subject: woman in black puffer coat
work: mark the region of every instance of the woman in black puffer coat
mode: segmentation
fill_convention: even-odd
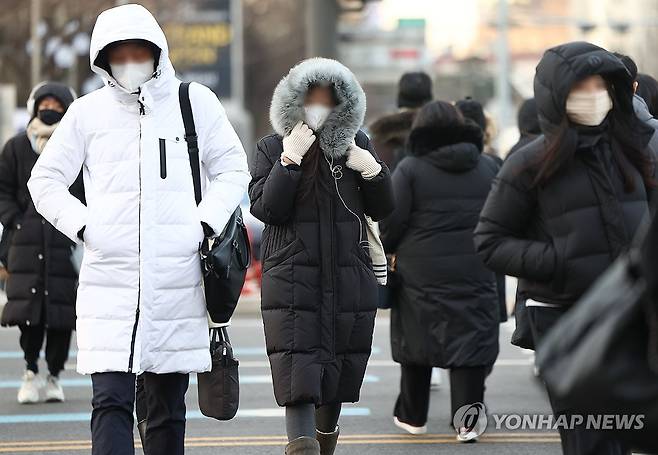
[[[378,297],[378,288],[368,252],[365,215],[379,220],[390,213],[393,202],[389,171],[373,152],[367,135],[359,131],[365,112],[365,94],[351,72],[336,60],[313,58],[300,63],[279,83],[273,95],[270,117],[276,133],[260,140],[251,168],[253,178],[249,190],[252,214],[266,224],[262,241],[262,311],[267,349],[272,371],[275,396],[278,404],[286,407],[286,423],[290,443],[285,453],[313,454],[317,453],[315,406],[317,410],[317,434],[323,454],[332,454],[339,434],[336,427],[341,402],[357,402],[370,352]]]
[[[0,221],[5,228],[9,247],[7,261],[8,278],[6,284],[7,302],[2,313],[1,322],[3,326],[19,326],[21,332],[20,343],[24,353],[27,368],[17,400],[22,403],[32,403],[40,400],[41,382],[38,378],[38,356],[46,336],[46,357],[49,373],[42,395],[46,401],[62,401],[64,396],[57,378],[67,360],[72,331],[75,327],[75,307],[77,280],[77,272],[72,261],[72,242],[41,217],[37,212],[28,191],[27,184],[32,169],[51,134],[57,126],[66,109],[74,99],[74,92],[63,84],[48,82],[35,87],[28,102],[28,110],[33,115],[26,131],[15,136],[7,142],[0,158]],[[70,191],[83,200],[82,180],[80,176]]]
[[[540,122],[544,135],[511,156],[502,167],[483,210],[475,235],[477,247],[487,265],[497,272],[519,277],[519,297],[525,301],[525,311],[535,345],[568,308],[577,301],[593,283],[627,247],[648,211],[648,200],[655,184],[653,152],[648,146],[654,132],[634,115],[631,76],[621,61],[609,52],[589,43],[577,42],[558,46],[547,51],[538,66],[535,78],[535,94]],[[571,430],[560,429],[564,454],[619,454],[627,452],[615,441],[606,440],[603,432],[578,428]],[[567,414],[572,411],[568,404],[550,397],[555,414]]]
[[[382,238],[386,252],[396,254],[396,268],[400,283],[391,313],[391,340],[393,359],[402,365],[401,390],[394,411],[396,425],[414,434],[425,432],[429,401],[431,371],[433,366],[450,369],[452,416],[460,406],[483,401],[484,381],[498,354],[498,333],[499,321],[498,294],[495,274],[486,268],[476,253],[473,243],[473,231],[499,166],[493,158],[483,153],[483,131],[477,124],[467,119],[451,104],[439,101],[424,105],[415,119],[407,145],[407,157],[400,162],[392,177],[396,201],[394,213],[381,223]]]

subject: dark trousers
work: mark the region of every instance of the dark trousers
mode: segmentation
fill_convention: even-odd
[[[91,426],[92,436],[92,455],[134,455],[133,432],[133,411],[136,393],[136,376],[130,373],[113,372],[92,374],[93,389]],[[189,375],[176,373],[165,374],[143,373],[144,395],[146,401],[147,423],[144,453],[148,455],[164,454],[179,455],[184,453],[185,417],[185,395],[189,382]]]
[[[20,325],[20,345],[23,351],[27,369],[38,374],[38,362],[40,351],[46,337],[46,344],[45,355],[48,368],[50,374],[57,377],[63,369],[68,357],[70,346],[72,330],[65,330],[47,329],[41,325],[34,326]]]
[[[605,431],[582,428],[566,429],[559,427],[563,455],[621,455],[630,454],[629,450],[620,442],[611,438]],[[563,308],[536,307],[532,306],[527,308],[528,319],[535,345],[537,347],[543,337],[565,312]],[[567,421],[571,421],[571,415],[576,413],[569,404],[549,394],[549,399],[553,412],[556,417],[563,415],[567,416]]]
[[[402,422],[415,426],[422,426],[426,424],[428,416],[430,396],[430,387],[432,367],[412,365],[401,365],[401,372],[400,393],[395,404],[394,415]],[[451,406],[452,416],[463,405],[484,401],[485,382],[488,366],[477,367],[456,368],[450,369]]]

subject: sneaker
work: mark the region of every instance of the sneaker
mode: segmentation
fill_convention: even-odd
[[[394,424],[398,427],[406,431],[411,434],[415,435],[419,435],[424,434],[428,431],[426,425],[419,427],[408,424],[401,421],[396,417],[394,415]]]
[[[46,382],[45,389],[45,402],[61,402],[65,401],[64,393],[62,388],[57,377],[49,375]]]
[[[478,435],[476,432],[472,431],[468,431],[466,427],[461,427],[457,435],[457,441],[459,442],[468,443],[472,443],[477,442]]]
[[[442,369],[438,368],[434,368],[432,369],[431,382],[431,388],[434,389],[438,389],[441,387],[442,383]]]
[[[39,402],[39,392],[42,384],[38,375],[31,370],[27,370],[22,377],[22,383],[17,395],[17,399],[20,404],[31,404]]]

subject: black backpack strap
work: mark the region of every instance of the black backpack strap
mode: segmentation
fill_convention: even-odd
[[[196,133],[195,126],[189,93],[190,82],[182,82],[179,87],[179,101],[184,125],[185,133],[184,137],[187,144],[190,163],[193,181],[195,198],[197,205],[201,202],[201,185],[199,159],[198,137]]]

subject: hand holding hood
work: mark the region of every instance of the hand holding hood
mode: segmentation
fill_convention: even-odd
[[[305,97],[310,85],[331,85],[339,102],[329,115],[318,134],[321,148],[326,155],[335,157],[344,156],[348,148],[362,124],[365,116],[366,106],[366,95],[352,72],[338,61],[324,58],[310,58],[294,66],[275,88],[270,109],[270,121],[276,133],[282,136],[289,134],[297,123],[305,119],[304,105]]]

